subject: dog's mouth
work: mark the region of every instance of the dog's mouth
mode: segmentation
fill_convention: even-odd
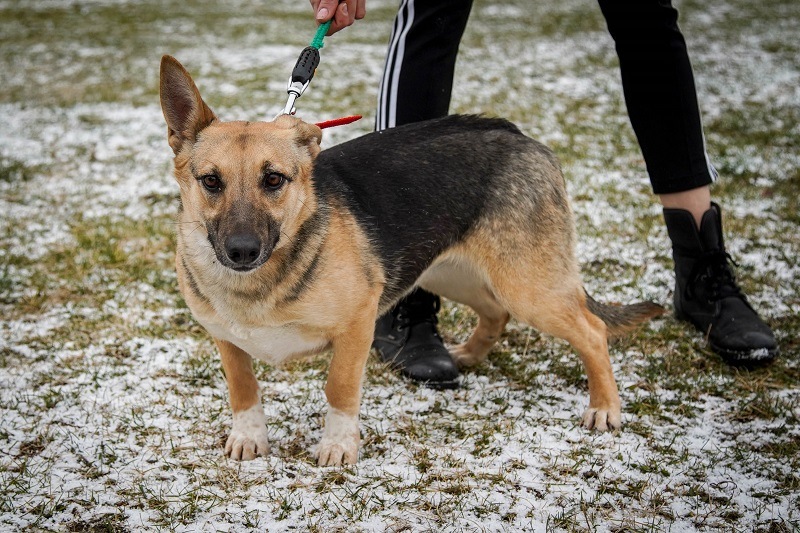
[[[233,270],[237,272],[244,273],[254,270],[263,264],[263,262],[258,263],[260,264],[256,264],[252,266],[235,266],[225,265],[227,266]]]

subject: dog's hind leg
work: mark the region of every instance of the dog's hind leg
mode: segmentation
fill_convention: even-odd
[[[507,311],[498,303],[487,289],[483,289],[478,293],[485,293],[487,297],[481,300],[470,298],[451,298],[471,307],[478,314],[478,323],[475,329],[466,342],[450,348],[451,354],[459,366],[466,367],[477,365],[485,360],[488,354],[501,335],[510,317]],[[474,296],[483,296],[484,294],[478,294]]]
[[[229,390],[230,402],[233,413],[233,427],[225,446],[225,454],[236,460],[252,460],[258,455],[265,455],[268,447],[268,442],[265,417],[260,399],[258,382],[253,372],[251,356],[236,346],[226,341],[214,338],[220,353]]]
[[[582,418],[582,425],[590,429],[594,428],[600,431],[618,429],[621,425],[620,400],[609,357],[607,339],[607,329],[605,323],[588,310],[584,291],[578,279],[559,279],[555,276],[542,278],[540,270],[540,278],[527,277],[523,279],[538,279],[534,285],[525,287],[501,282],[498,288],[502,299],[507,301],[510,312],[513,316],[543,332],[567,340],[578,353],[587,373],[590,399],[589,406]]]
[[[463,261],[450,260],[441,262],[424,273],[420,280],[420,285],[431,292],[468,306],[474,310],[478,316],[478,324],[467,341],[448,349],[459,367],[475,366],[483,361],[499,338],[510,317],[509,313],[498,301],[491,290],[486,284],[485,277],[476,269]]]

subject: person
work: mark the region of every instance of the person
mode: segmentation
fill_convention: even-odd
[[[729,364],[754,365],[772,361],[779,352],[773,333],[750,304],[737,283],[724,245],[720,206],[711,201],[710,185],[717,176],[707,157],[692,68],[683,36],[677,24],[678,13],[669,0],[598,0],[616,48],[628,114],[644,158],[654,194],[659,198],[672,247],[675,270],[674,308],[676,316],[706,334],[711,348]],[[377,130],[447,115],[449,107],[457,52],[471,10],[472,0],[402,0],[394,22],[380,90],[376,126]],[[438,335],[436,315],[440,305],[439,298],[418,288],[377,321],[374,344],[379,354],[410,378],[437,388],[457,388],[458,369]],[[310,0],[319,23],[334,18],[329,34],[339,31],[365,15],[365,0]]]

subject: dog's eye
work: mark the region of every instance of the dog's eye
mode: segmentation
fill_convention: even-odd
[[[202,176],[199,180],[206,189],[210,192],[219,192],[222,184],[221,179],[217,175],[213,174]]]
[[[270,172],[265,175],[264,180],[264,185],[267,189],[272,190],[277,190],[284,184],[286,180],[285,176],[279,173],[274,172]]]

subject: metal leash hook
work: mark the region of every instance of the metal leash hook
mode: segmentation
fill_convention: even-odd
[[[320,55],[318,49],[308,46],[302,51],[292,72],[287,88],[288,100],[283,110],[283,114],[294,115],[296,111],[294,104],[297,99],[304,93],[314,75],[316,69],[320,61]]]
[[[330,26],[333,21],[329,21],[319,26],[317,30],[316,34],[310,45],[303,49],[298,59],[290,77],[287,88],[288,98],[287,102],[281,114],[292,115],[296,114],[295,101],[300,98],[310,83],[320,62],[320,57],[319,50],[323,45],[322,41]]]

